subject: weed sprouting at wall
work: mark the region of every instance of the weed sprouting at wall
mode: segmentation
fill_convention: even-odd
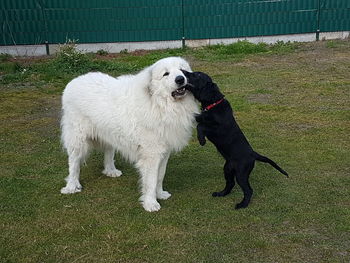
[[[86,54],[81,53],[77,48],[77,44],[76,41],[72,40],[67,40],[67,42],[59,47],[59,49],[55,56],[54,60],[52,62],[54,66],[58,69],[60,69],[68,72],[75,71],[82,68],[82,65],[86,65],[90,62]]]

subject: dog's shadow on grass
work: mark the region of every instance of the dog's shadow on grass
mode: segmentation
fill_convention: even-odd
[[[184,151],[174,154],[170,158],[165,179],[165,188],[167,185],[171,192],[172,191],[184,192],[203,191],[203,187],[207,193],[208,191],[208,187],[213,186],[213,182],[222,179],[222,169],[224,161],[216,151],[215,147],[209,144],[204,147],[200,146],[196,141],[192,140],[190,143],[190,147],[186,147]]]
[[[103,168],[103,153],[95,149],[88,157],[85,164],[81,166],[81,181],[84,186],[95,188],[94,185],[95,183],[107,186],[116,188],[121,187],[129,187],[125,185],[129,185],[138,181],[139,177],[137,170],[133,166],[125,160],[118,154],[116,154],[115,159],[115,164],[117,168],[122,171],[122,176],[114,178],[106,176],[102,172]]]

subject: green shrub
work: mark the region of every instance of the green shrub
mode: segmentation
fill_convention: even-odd
[[[245,41],[239,41],[235,43],[227,45],[221,44],[213,46],[210,47],[211,50],[214,50],[220,54],[230,55],[233,54],[250,54],[266,52],[268,51],[268,45],[264,43],[260,43],[256,44],[243,40]]]
[[[0,62],[5,62],[11,60],[9,59],[13,57],[12,56],[8,54],[0,53]]]
[[[101,49],[97,51],[96,54],[102,56],[104,56],[108,55],[108,52],[102,49]]]
[[[336,42],[332,40],[326,42],[326,47],[329,48],[335,48],[336,46]]]
[[[80,72],[85,69],[89,67],[89,65],[91,62],[89,58],[86,54],[84,54],[77,49],[77,46],[76,41],[72,40],[68,40],[65,44],[61,45],[52,62],[55,68],[60,71],[69,72]]]
[[[287,42],[281,41],[277,41],[275,44],[271,45],[271,49],[273,52],[280,53],[287,53],[295,51],[298,47],[299,44],[295,42],[293,42],[293,43],[289,41]]]

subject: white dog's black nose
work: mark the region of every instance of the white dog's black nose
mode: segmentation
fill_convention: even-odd
[[[182,76],[178,76],[175,78],[175,82],[179,85],[180,85],[184,84],[185,80],[186,79]]]

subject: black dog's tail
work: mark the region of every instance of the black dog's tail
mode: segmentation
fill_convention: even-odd
[[[273,161],[270,159],[264,156],[263,156],[256,152],[253,153],[256,160],[259,161],[266,163],[268,163],[283,174],[287,176],[288,178],[288,173],[285,171],[280,167]]]

